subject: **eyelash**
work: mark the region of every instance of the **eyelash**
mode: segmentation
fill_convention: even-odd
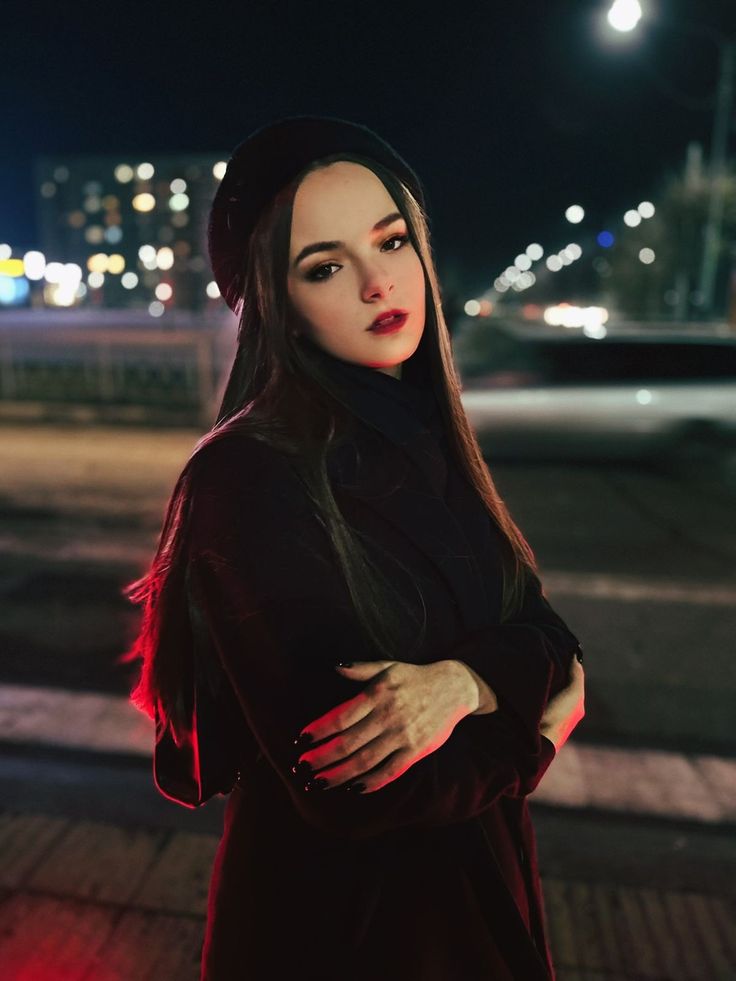
[[[323,263],[310,271],[306,278],[311,281],[316,282],[324,282],[329,280],[334,274],[322,277],[315,275],[322,270],[340,264],[334,263]],[[396,252],[400,251],[409,240],[408,234],[395,234],[386,239],[382,244],[384,245],[395,239],[401,240],[402,244],[398,249],[389,250],[389,251]]]

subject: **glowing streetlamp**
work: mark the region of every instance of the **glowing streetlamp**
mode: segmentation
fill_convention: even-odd
[[[672,20],[659,17],[655,25],[684,33],[706,37],[718,45],[719,53],[719,76],[712,133],[709,167],[709,201],[699,282],[699,289],[704,314],[710,314],[712,310],[714,286],[724,207],[726,149],[732,108],[734,67],[736,63],[736,36],[729,37],[707,26],[680,20]],[[607,21],[612,28],[621,33],[632,31],[642,17],[642,10],[638,0],[615,0],[608,12]]]
[[[613,29],[622,32],[627,32],[633,30],[642,16],[642,11],[640,3],[636,0],[615,0],[610,9],[607,16],[608,22]]]

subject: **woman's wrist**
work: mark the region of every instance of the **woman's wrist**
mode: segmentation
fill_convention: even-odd
[[[472,687],[468,689],[471,693],[468,702],[469,708],[467,713],[473,715],[490,714],[498,709],[498,701],[492,688],[471,668],[464,662],[457,660],[447,662],[462,668],[462,674],[467,677]]]
[[[544,736],[554,744],[555,750],[557,752],[564,741],[564,735],[562,729],[559,725],[546,724],[542,724],[539,729],[540,735]]]
[[[551,752],[556,756],[558,751],[558,747],[554,740],[551,739],[550,736],[540,730],[540,741],[543,754],[547,746],[551,746]]]

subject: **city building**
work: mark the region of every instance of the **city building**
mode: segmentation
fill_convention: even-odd
[[[39,252],[28,253],[25,259],[31,306],[88,306],[145,309],[155,318],[170,309],[218,310],[223,302],[212,276],[206,248],[206,226],[210,205],[225,170],[227,155],[197,154],[133,155],[42,156],[35,161],[34,180],[37,189]]]

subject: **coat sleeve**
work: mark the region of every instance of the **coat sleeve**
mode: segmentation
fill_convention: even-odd
[[[234,437],[207,448],[202,464],[193,473],[188,548],[190,577],[216,649],[247,722],[264,756],[288,791],[303,821],[325,832],[349,838],[364,838],[403,826],[441,826],[474,818],[503,795],[522,797],[535,788],[554,756],[554,744],[543,738],[522,749],[515,725],[499,712],[461,719],[446,742],[379,791],[363,795],[338,788],[307,792],[291,769],[301,751],[294,746],[295,737],[310,722],[360,691],[355,682],[341,676],[333,665],[340,660],[374,660],[380,656],[368,647],[327,536],[294,470],[279,452],[248,437]],[[551,663],[544,662],[545,684],[550,685]]]
[[[534,753],[539,752],[540,740],[550,741],[539,734],[539,728],[548,700],[568,684],[572,660],[581,643],[545,598],[539,577],[529,572],[521,609],[512,619],[486,627],[472,634],[456,647],[452,656],[470,666],[492,688],[498,699],[500,716],[516,731],[520,740]]]

